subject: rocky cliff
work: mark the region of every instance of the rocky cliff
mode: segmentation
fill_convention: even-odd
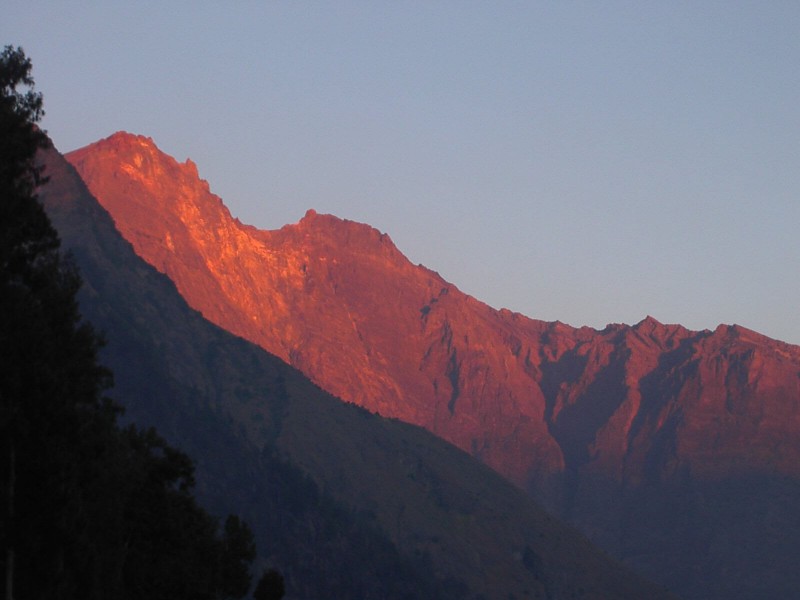
[[[140,256],[169,276],[189,303],[211,321],[285,359],[331,393],[376,412],[422,426],[473,454],[580,526],[611,551],[673,585],[676,572],[690,595],[711,579],[722,578],[719,589],[741,594],[747,585],[736,569],[746,556],[726,547],[718,491],[731,485],[746,502],[792,528],[790,547],[800,552],[800,524],[768,500],[777,485],[779,504],[792,497],[800,468],[800,349],[734,325],[699,332],[647,318],[634,326],[610,325],[601,331],[539,321],[488,306],[464,294],[429,269],[409,263],[387,236],[368,226],[309,211],[299,223],[264,232],[236,221],[189,161],[182,164],[159,151],[150,139],[119,133],[67,156]],[[739,505],[741,528],[762,531],[762,517]],[[663,577],[664,548],[683,554]],[[765,578],[778,578],[775,564],[765,566]],[[776,540],[764,535],[766,547]],[[742,482],[769,479],[757,485]]]

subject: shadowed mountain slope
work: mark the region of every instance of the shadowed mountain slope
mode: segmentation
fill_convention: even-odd
[[[160,152],[150,139],[121,133],[66,155],[139,255],[172,279],[187,302],[211,321],[287,360],[332,394],[381,414],[422,426],[462,448],[545,501],[614,554],[691,597],[742,598],[783,594],[800,586],[800,579],[790,562],[800,554],[800,524],[791,504],[800,501],[800,349],[734,325],[698,332],[648,318],[634,326],[611,325],[601,331],[538,321],[488,306],[464,294],[429,269],[411,264],[385,235],[368,226],[309,211],[298,224],[264,232],[235,221],[189,160],[182,164]]]
[[[109,337],[104,359],[116,374],[115,396],[126,406],[128,418],[144,425],[154,425],[172,442],[190,452],[198,464],[198,492],[213,509],[239,514],[253,524],[264,558],[286,572],[292,598],[385,598],[418,597],[615,598],[668,597],[665,593],[604,556],[576,532],[545,514],[528,496],[466,454],[417,427],[383,418],[329,396],[281,360],[207,322],[184,302],[171,282],[137,257],[72,168],[54,151],[45,156],[50,181],[40,194],[66,248],[73,252],[86,282],[80,299],[83,314]]]

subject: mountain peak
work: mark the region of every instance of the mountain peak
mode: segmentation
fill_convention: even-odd
[[[516,483],[553,500],[552,506],[581,522],[595,522],[611,549],[623,538],[639,541],[620,552],[659,564],[665,548],[650,543],[653,539],[674,540],[688,566],[707,559],[705,549],[694,545],[696,537],[670,525],[677,522],[669,503],[651,502],[664,491],[709,489],[717,481],[759,473],[777,477],[800,477],[800,377],[800,347],[784,345],[737,326],[722,325],[715,331],[693,332],[679,325],[662,323],[650,315],[635,325],[610,325],[601,331],[539,321],[494,310],[462,293],[433,272],[410,264],[385,234],[370,226],[309,209],[298,223],[271,232],[245,227],[232,219],[219,198],[199,186],[193,163],[180,164],[157,150],[150,139],[118,133],[108,140],[67,155],[97,199],[106,207],[139,255],[170,277],[189,304],[217,325],[257,344],[303,371],[318,385],[342,399],[387,416],[423,426],[475,456]],[[684,497],[677,509],[724,528],[715,511],[695,502],[696,494]],[[747,546],[718,541],[712,563],[731,548]],[[655,523],[665,524],[659,535],[637,537]],[[639,507],[654,511],[651,519]]]
[[[319,213],[311,207],[297,224],[285,226],[276,232],[259,232],[264,236],[273,236],[278,237],[285,235],[302,237],[304,246],[309,248],[314,245],[318,250],[335,248],[355,253],[367,253],[375,255],[383,255],[397,266],[403,265],[408,262],[407,258],[398,250],[388,234],[382,232],[370,225],[339,217],[331,214]],[[300,238],[292,238],[299,243]]]
[[[198,480],[217,511],[238,513],[245,507],[264,558],[278,556],[276,568],[294,574],[294,597],[468,597],[577,596],[616,598],[669,596],[629,575],[569,529],[560,526],[520,492],[463,454],[420,430],[348,407],[311,385],[294,370],[203,320],[178,297],[174,288],[136,258],[99,209],[66,214],[60,209],[86,202],[94,206],[71,168],[51,168],[54,176],[42,196],[50,208],[54,197],[74,197],[59,203],[66,247],[75,248],[87,281],[81,307],[87,317],[110,334],[103,361],[118,375],[114,398],[128,407],[127,420],[167,431],[198,458]],[[302,301],[337,275],[332,256],[327,261],[240,238],[236,226],[222,220],[194,224],[200,239],[185,237],[178,221],[168,223],[170,236],[144,248],[135,240],[136,252],[152,250],[188,258],[190,250],[218,253],[196,256],[190,269],[201,276],[204,268],[229,268],[228,256],[243,259],[237,270],[224,272],[232,281],[255,260],[280,276],[271,280],[253,279],[247,284],[259,287],[260,301],[280,303],[286,293],[296,290],[296,328],[304,316]],[[124,170],[118,176],[128,196],[143,192]],[[192,289],[214,299],[226,291],[209,283]],[[174,204],[162,200],[147,207],[160,218]],[[114,215],[120,224],[137,201],[131,197]],[[429,576],[438,581],[447,576],[446,586],[426,586]],[[242,245],[221,247],[219,235]],[[322,306],[323,319],[342,317]],[[280,313],[267,326],[284,327]],[[344,315],[343,323],[353,329],[358,324]],[[316,488],[325,489],[321,509]],[[192,249],[181,247],[183,241],[198,245]],[[400,577],[402,589],[390,583]],[[150,240],[163,232],[153,229]]]
[[[135,134],[120,130],[107,137],[88,145],[84,149],[91,148],[96,151],[111,152],[118,154],[127,154],[133,152],[145,152],[152,155],[160,152],[153,139],[147,136]]]
[[[100,144],[104,142],[112,142],[116,144],[134,144],[134,143],[156,147],[154,140],[150,137],[139,134],[136,134],[122,130],[115,132],[106,138],[95,143]]]
[[[642,320],[633,326],[636,329],[641,329],[652,330],[663,327],[665,325],[650,315],[648,315]]]
[[[111,188],[113,182],[104,179],[123,177],[143,193],[134,193],[130,190],[120,194],[110,194],[110,198],[122,203],[134,202],[141,205],[144,197],[158,197],[162,200],[168,199],[174,202],[178,198],[188,198],[213,197],[215,205],[221,206],[221,201],[210,193],[208,182],[200,178],[196,164],[188,158],[182,163],[160,150],[151,137],[119,131],[110,136],[64,155],[81,172],[84,179],[105,180],[104,186]]]
[[[208,183],[200,178],[196,164],[189,157],[182,163],[160,150],[152,138],[123,131],[118,131],[108,137],[68,153],[69,159],[73,164],[81,162],[87,155],[92,155],[94,161],[105,160],[114,162],[118,167],[141,181],[160,178],[166,175],[180,178],[185,185],[196,186],[208,190]]]

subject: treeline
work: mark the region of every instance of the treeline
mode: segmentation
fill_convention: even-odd
[[[232,515],[221,525],[193,499],[193,464],[185,454],[169,446],[156,432],[118,425],[119,408],[103,395],[111,384],[111,373],[99,365],[97,358],[102,341],[89,324],[82,322],[75,297],[81,282],[72,260],[62,255],[58,236],[36,198],[36,190],[45,180],[35,161],[36,152],[48,142],[36,124],[43,115],[41,94],[35,92],[30,61],[21,49],[7,46],[0,56],[0,348],[3,354],[0,363],[0,542],[3,548],[0,563],[5,598],[46,599],[202,599],[244,598],[251,586],[250,567],[257,551],[248,525]],[[256,597],[281,597],[282,580],[274,571],[262,580]]]
[[[251,567],[257,554],[253,535],[245,522],[233,516],[219,523],[195,499],[193,464],[186,454],[170,446],[154,430],[120,425],[120,408],[105,396],[112,383],[112,374],[97,362],[103,340],[80,316],[76,296],[82,281],[72,260],[61,253],[59,238],[35,195],[45,176],[36,166],[36,153],[50,142],[35,125],[43,114],[41,96],[33,90],[30,62],[21,50],[6,47],[0,56],[0,416],[0,570],[6,599],[213,599],[246,597],[252,586]],[[199,392],[174,380],[159,359],[159,349],[141,320],[149,318],[135,298],[122,294],[109,306],[94,306],[91,291],[81,301],[95,322],[120,318],[132,327],[117,328],[103,356],[119,374],[114,396],[138,409],[138,422],[157,423],[193,455],[204,455],[204,504],[218,514],[235,511],[257,527],[260,567],[273,566],[263,572],[253,590],[254,600],[278,600],[284,596],[311,598],[426,598],[448,600],[468,596],[464,583],[437,577],[428,556],[403,556],[371,517],[339,504],[275,449],[250,447],[229,428],[225,415],[210,408]],[[253,386],[285,394],[281,381],[269,383],[269,369],[253,358]],[[287,398],[270,397],[278,407]]]

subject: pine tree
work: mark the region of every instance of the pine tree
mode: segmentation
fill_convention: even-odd
[[[60,254],[59,240],[34,192],[44,180],[35,162],[36,152],[46,144],[46,136],[36,125],[43,114],[41,94],[35,92],[30,62],[21,49],[7,46],[0,56],[0,344],[5,354],[0,369],[0,437],[3,441],[2,484],[5,501],[2,524],[5,551],[3,555],[6,599],[12,600],[18,583],[24,591],[31,580],[54,598],[62,597],[70,581],[67,570],[69,530],[79,526],[67,512],[77,501],[76,452],[82,431],[89,423],[83,413],[105,420],[113,418],[113,407],[101,398],[110,374],[95,361],[100,342],[90,325],[81,323],[75,295],[81,283],[74,265]]]
[[[36,125],[43,115],[42,96],[34,90],[30,61],[21,48],[6,47],[0,55],[0,347],[3,353],[0,362],[0,539],[5,598],[98,600],[106,598],[132,599],[213,600],[244,597],[250,585],[249,566],[256,554],[248,526],[231,517],[222,533],[217,522],[192,497],[193,465],[189,457],[168,445],[154,430],[120,429],[116,422],[119,409],[103,395],[111,383],[111,374],[97,361],[102,339],[81,318],[76,295],[81,283],[76,267],[60,250],[60,241],[35,193],[46,180],[36,162],[37,151],[47,146],[47,137]]]
[[[262,575],[254,591],[254,600],[280,600],[284,597],[285,591],[284,579],[280,572],[274,569],[268,569]]]

